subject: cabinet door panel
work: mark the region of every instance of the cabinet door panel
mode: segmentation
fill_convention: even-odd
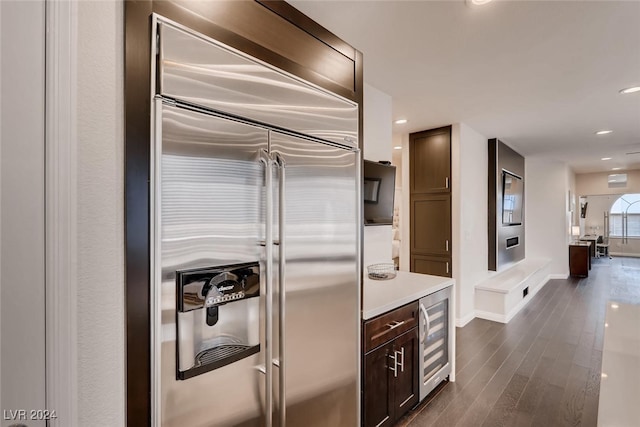
[[[364,389],[363,408],[363,423],[364,427],[388,426],[392,425],[394,420],[392,408],[390,405],[390,396],[392,389],[394,377],[389,369],[391,361],[389,357],[392,353],[392,344],[387,344],[365,355],[364,360],[363,385]]]
[[[411,255],[410,271],[412,272],[447,277],[452,277],[451,257],[426,256],[420,255]]]
[[[451,247],[451,199],[450,194],[439,194],[437,195],[431,195],[411,196],[411,252],[436,255],[450,255]]]
[[[393,350],[398,361],[396,364],[397,368],[397,377],[394,376],[394,391],[392,405],[393,405],[395,418],[398,419],[414,406],[419,401],[419,391],[418,364],[419,351],[418,332],[417,327],[394,340]]]
[[[451,158],[451,126],[447,127],[416,133],[410,135],[410,156],[411,192],[416,193],[439,192],[450,192]]]

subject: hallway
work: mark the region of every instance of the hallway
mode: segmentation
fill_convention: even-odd
[[[610,300],[631,304],[640,304],[640,259],[634,258],[593,259],[593,267],[588,278],[580,279],[551,280],[507,325],[476,318],[464,327],[457,329],[456,382],[447,384],[434,392],[434,396],[412,411],[401,421],[400,426],[490,426],[593,426],[597,424],[605,311],[606,302]]]

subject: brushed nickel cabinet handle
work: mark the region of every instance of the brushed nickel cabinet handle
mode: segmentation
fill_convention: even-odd
[[[390,331],[402,325],[405,324],[405,321],[394,321],[385,325],[389,328]]]
[[[400,366],[401,372],[404,372],[404,347],[401,347],[401,351],[395,351],[396,355],[396,361],[399,355],[400,356],[400,360],[399,364]]]
[[[394,351],[393,355],[388,355],[388,356],[393,362],[392,366],[390,363],[389,369],[394,373],[394,377],[398,378],[397,377],[398,372],[397,371],[397,352]]]

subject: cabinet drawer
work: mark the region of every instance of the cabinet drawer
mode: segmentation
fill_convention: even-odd
[[[364,323],[364,352],[366,353],[378,346],[387,342],[416,326],[417,324],[418,303],[416,301],[389,312],[381,315]]]

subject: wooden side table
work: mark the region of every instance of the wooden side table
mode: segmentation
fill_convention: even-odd
[[[591,268],[591,251],[592,241],[579,241],[569,244],[569,260],[570,276],[577,276],[588,277],[589,271]]]

